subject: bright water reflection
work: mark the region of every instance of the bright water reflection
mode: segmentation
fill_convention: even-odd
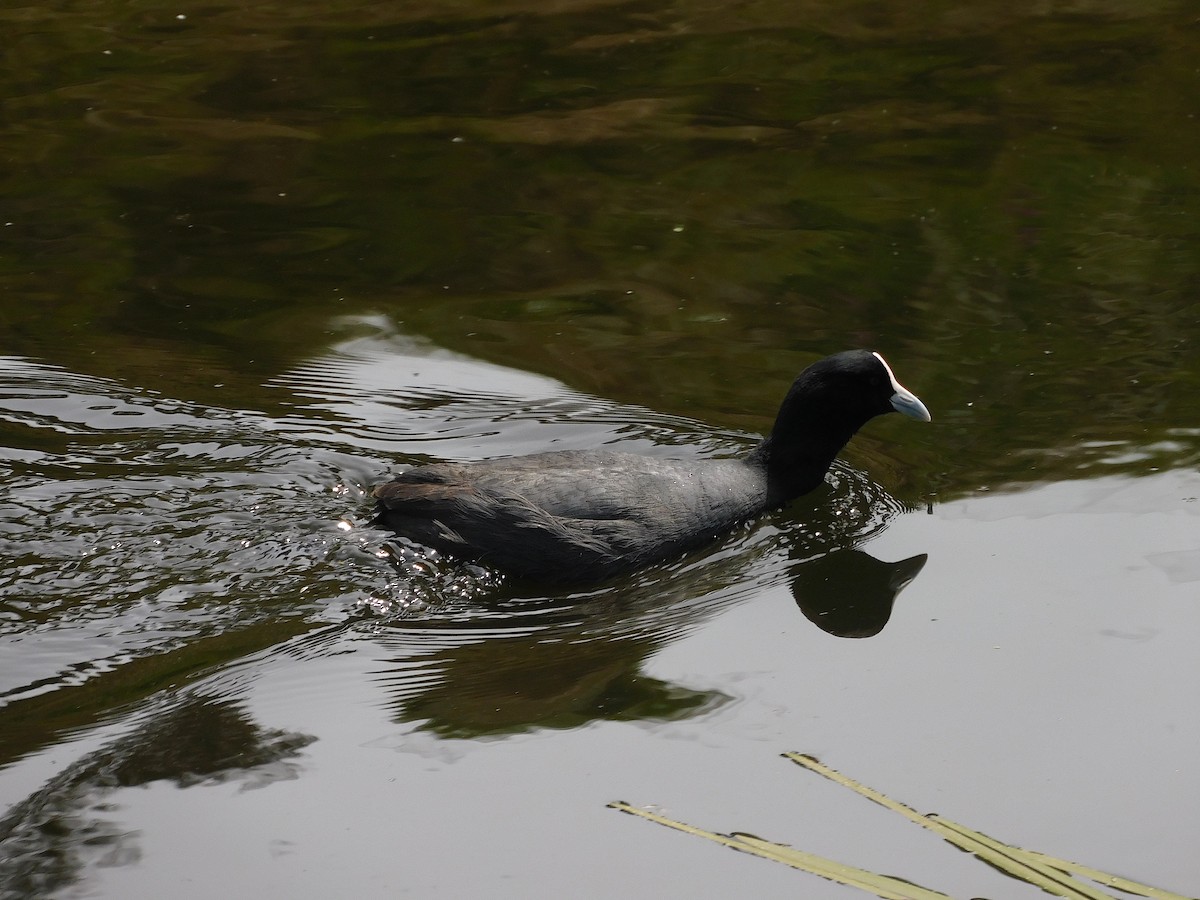
[[[7,891],[53,893],[85,873],[101,873],[111,893],[154,882],[180,846],[158,836],[157,822],[186,808],[197,841],[212,842],[223,804],[200,816],[193,804],[221,787],[269,788],[253,806],[277,836],[275,792],[288,783],[305,796],[339,785],[338,809],[396,775],[378,752],[399,752],[406,805],[417,795],[459,815],[474,815],[447,796],[458,760],[477,758],[481,741],[589,734],[588,759],[614,739],[603,728],[647,728],[638,751],[660,779],[642,784],[626,768],[608,773],[596,809],[622,784],[651,801],[683,787],[661,776],[674,734],[701,746],[734,744],[738,760],[795,740],[855,760],[854,737],[888,721],[894,744],[910,746],[905,716],[932,728],[920,685],[958,656],[1017,640],[1004,616],[979,631],[980,602],[992,617],[1007,601],[984,594],[1021,570],[988,570],[986,548],[964,543],[958,522],[1078,518],[1079,539],[1061,543],[1059,559],[1114,548],[1096,516],[1150,511],[1163,539],[1141,527],[1149,565],[1181,585],[1194,579],[1192,558],[1160,511],[1191,508],[1174,481],[1090,483],[945,505],[934,518],[909,516],[874,483],[848,465],[836,466],[827,489],[707,550],[591,591],[544,597],[444,560],[422,560],[419,574],[383,554],[389,536],[365,528],[364,487],[399,464],[465,446],[464,456],[523,452],[535,445],[626,443],[649,452],[729,452],[747,446],[747,436],[584,397],[552,383],[429,349],[386,330],[350,341],[274,381],[289,397],[271,414],[148,397],[121,385],[18,359],[6,364],[3,397],[12,486],[4,501],[5,625],[12,664],[5,667],[5,855],[0,874]],[[795,609],[833,635],[876,635],[889,619],[895,594],[921,570],[922,557],[888,566],[852,548],[866,538],[885,560],[915,555],[933,533],[930,587],[903,605],[866,657],[811,626]],[[1097,595],[1115,636],[1154,641],[1162,626],[1138,625],[1102,590]],[[968,608],[944,583],[971,555],[982,579]],[[927,687],[967,723],[978,701],[965,685]],[[941,661],[927,672],[914,670],[903,649],[916,640],[937,640]],[[523,780],[561,753],[557,744],[523,745]],[[937,883],[979,884],[979,873],[930,857]],[[868,722],[838,702],[845,690],[880,698]],[[1112,665],[1108,645],[1091,643],[1073,654],[1076,666]],[[364,781],[313,777],[313,767],[357,767]],[[702,754],[685,767],[700,779],[711,760]],[[577,793],[573,763],[556,790]],[[999,684],[1007,654],[985,665]],[[1025,637],[1042,676],[1044,647]],[[418,782],[431,765],[445,786]],[[1084,618],[1087,605],[1065,603],[1062,612]],[[315,834],[275,839],[310,847]],[[246,863],[251,880],[275,870]],[[1021,751],[1028,766],[1044,748]],[[67,747],[73,763],[54,763]],[[854,659],[875,660],[858,673]]]
[[[53,888],[69,876],[75,845],[106,846],[102,859],[114,864],[139,858],[120,831],[81,811],[96,806],[110,789],[167,778],[186,786],[243,772],[258,785],[295,769],[282,761],[314,738],[260,733],[236,707],[191,693],[177,706],[160,687],[191,681],[260,650],[286,654],[294,636],[350,627],[376,641],[388,660],[378,680],[390,696],[391,717],[446,737],[480,737],[544,728],[573,728],[594,720],[663,721],[705,714],[730,699],[722,690],[695,690],[645,675],[646,660],[726,608],[821,563],[824,573],[796,596],[815,623],[845,633],[874,633],[885,623],[895,595],[919,570],[910,566],[867,587],[854,575],[866,554],[828,555],[877,533],[902,508],[862,474],[839,463],[827,488],[762,527],[747,526],[718,545],[602,588],[550,597],[417,548],[405,552],[388,535],[365,528],[365,488],[399,463],[434,455],[524,452],[528,445],[581,446],[612,442],[650,452],[728,452],[748,447],[746,435],[705,433],[702,425],[583,397],[554,383],[428,348],[391,333],[353,340],[275,381],[294,396],[277,416],[181,402],[22,359],[5,359],[0,378],[9,487],[0,510],[6,564],[0,590],[11,663],[4,668],[5,763],[12,764],[110,716],[115,704],[136,711],[134,731],[75,763],[12,810],[6,826],[7,888]],[[870,624],[828,626],[819,610],[844,594],[850,578]],[[195,742],[197,751],[216,741],[212,760],[168,750]],[[50,840],[42,828],[51,817],[62,836]],[[35,863],[46,855],[65,871]]]
[[[745,437],[702,435],[701,426],[629,408],[621,409],[564,390],[551,382],[438,352],[421,353],[412,342],[361,338],[279,380],[300,398],[278,417],[181,403],[23,360],[8,360],[2,372],[11,489],[3,506],[5,632],[30,646],[5,673],[4,694],[11,703],[85,683],[134,661],[178,651],[208,659],[189,650],[204,638],[242,651],[233,635],[259,625],[275,640],[307,627],[305,621],[337,621],[364,609],[388,616],[419,612],[427,626],[480,619],[509,623],[558,617],[573,628],[590,608],[614,607],[612,591],[564,597],[549,606],[496,596],[497,577],[426,553],[405,554],[382,534],[360,527],[369,512],[364,490],[399,463],[372,454],[389,447],[407,452],[401,462],[440,455],[514,453],[538,444],[564,447],[616,442],[655,453],[695,440],[701,453],[745,448]],[[900,509],[884,492],[850,468],[838,467],[829,490],[804,505],[811,515],[779,520],[783,528],[746,529],[725,542],[724,549],[696,554],[690,562],[658,567],[622,589],[611,627],[631,628],[639,608],[658,620],[696,621],[691,601],[742,580],[751,591],[746,562],[788,549],[809,558],[863,539]],[[412,390],[396,389],[395,372],[407,373]],[[322,376],[325,395],[312,397]]]

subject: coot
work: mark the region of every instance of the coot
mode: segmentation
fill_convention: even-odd
[[[797,377],[782,404],[770,434],[744,457],[731,459],[666,459],[610,450],[560,451],[471,463],[440,463],[411,468],[373,490],[378,509],[374,524],[451,555],[534,580],[585,583],[679,554],[714,540],[736,526],[818,487],[839,451],[864,423],[877,415],[895,411],[925,422],[932,419],[924,403],[899,383],[880,354],[857,349],[836,354],[812,364]]]

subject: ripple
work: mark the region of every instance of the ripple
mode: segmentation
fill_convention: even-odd
[[[580,394],[553,380],[486,363],[394,335],[357,338],[338,345],[327,354],[269,382],[304,399],[278,422],[305,435],[327,435],[332,430],[361,447],[376,451],[407,452],[415,457],[453,459],[514,455],[546,449],[577,449],[617,443],[640,452],[667,454],[676,446],[728,452],[745,447],[748,437],[732,432],[721,433],[706,424]]]
[[[788,577],[790,565],[869,538],[903,507],[849,465],[835,464],[826,488],[706,549],[587,591],[552,593],[512,583],[492,570],[452,560],[359,523],[368,516],[367,486],[397,466],[429,458],[469,458],[611,444],[646,453],[724,455],[749,447],[752,437],[578,394],[551,380],[490,366],[393,337],[375,335],[349,341],[272,383],[296,399],[281,401],[278,415],[189,404],[27,360],[0,359],[0,467],[8,472],[0,509],[0,633],[23,646],[0,686],[0,702],[9,703],[97,679],[134,661],[291,620],[350,624],[355,632],[415,661],[382,675],[402,694],[445,680],[445,666],[480,641],[516,642],[536,658],[559,660],[558,646],[593,659],[597,671],[610,671],[602,646],[613,642],[630,664],[659,644],[683,635],[716,612]],[[609,681],[624,684],[623,667]]]
[[[263,415],[187,405],[166,399],[140,396],[126,386],[23,360],[5,359],[0,370],[0,436],[11,449],[0,462],[10,472],[0,506],[0,634],[15,640],[33,640],[6,671],[1,687],[7,702],[87,680],[136,658],[168,652],[184,643],[262,622],[292,617],[351,616],[356,603],[387,573],[367,534],[337,526],[344,513],[361,503],[363,463],[340,452],[298,444],[262,425]],[[112,427],[111,415],[136,405],[147,411],[134,430]]]

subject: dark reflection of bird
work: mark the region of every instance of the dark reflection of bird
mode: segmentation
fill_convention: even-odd
[[[438,647],[434,654],[409,657],[381,678],[392,687],[397,721],[422,721],[421,729],[448,737],[469,738],[516,733],[534,728],[570,729],[596,721],[674,721],[700,715],[729,701],[729,695],[715,690],[702,690],[652,677],[641,669],[659,642],[646,636],[586,635],[569,629],[570,640],[555,640],[564,633],[553,629],[525,634],[502,634]],[[400,640],[429,639],[429,631],[399,636]]]
[[[877,352],[847,351],[823,359],[806,368],[791,386],[769,435],[744,457],[732,459],[665,459],[608,450],[563,451],[466,464],[444,463],[412,468],[373,490],[378,502],[376,524],[436,549],[523,577],[556,582],[588,582],[670,557],[712,541],[732,528],[816,488],[845,444],[872,417],[894,411],[927,422],[931,417],[923,402],[897,382],[889,366]]]
[[[843,548],[820,558],[806,561],[794,567],[791,574],[793,597],[806,618],[828,633],[844,638],[863,638],[877,635],[889,621],[896,596],[916,578],[929,558],[924,553],[891,563],[881,561],[858,549]]]
[[[421,721],[420,729],[448,737],[471,738],[519,733],[534,728],[575,728],[593,721],[679,721],[704,714],[733,699],[730,694],[658,679],[645,672],[646,660],[708,618],[748,595],[740,587],[746,554],[712,554],[695,565],[653,567],[615,588],[540,603],[522,615],[521,604],[512,605],[499,617],[494,606],[470,628],[471,617],[442,620],[430,616],[384,627],[378,635],[396,661],[378,674],[389,689],[397,721]],[[858,549],[843,546],[811,559],[798,559],[787,568],[792,595],[805,616],[824,631],[842,638],[867,638],[880,632],[889,620],[897,594],[915,579],[928,559],[924,553],[895,563],[883,562]],[[750,557],[772,552],[786,536],[786,529],[749,550]],[[817,542],[823,549],[839,539],[832,535]],[[482,623],[487,623],[487,640],[478,639]]]

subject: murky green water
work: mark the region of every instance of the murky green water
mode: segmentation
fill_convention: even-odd
[[[740,829],[962,897],[1042,896],[858,799],[789,770],[777,754],[802,750],[922,810],[937,811],[1002,839],[1190,895],[1197,895],[1200,578],[1200,152],[1200,35],[1189,3],[569,3],[550,6],[494,4],[173,6],[98,3],[0,9],[6,39],[0,213],[0,896],[754,896],[858,897],[862,893],[638,822],[604,807],[619,798],[719,831]],[[933,426],[878,420],[856,439],[823,491],[702,553],[590,591],[546,595],[446,561],[407,554],[369,527],[365,490],[402,464],[612,444],[660,455],[736,453],[768,426],[787,383],[814,357],[856,345],[879,349],[934,412]]]

